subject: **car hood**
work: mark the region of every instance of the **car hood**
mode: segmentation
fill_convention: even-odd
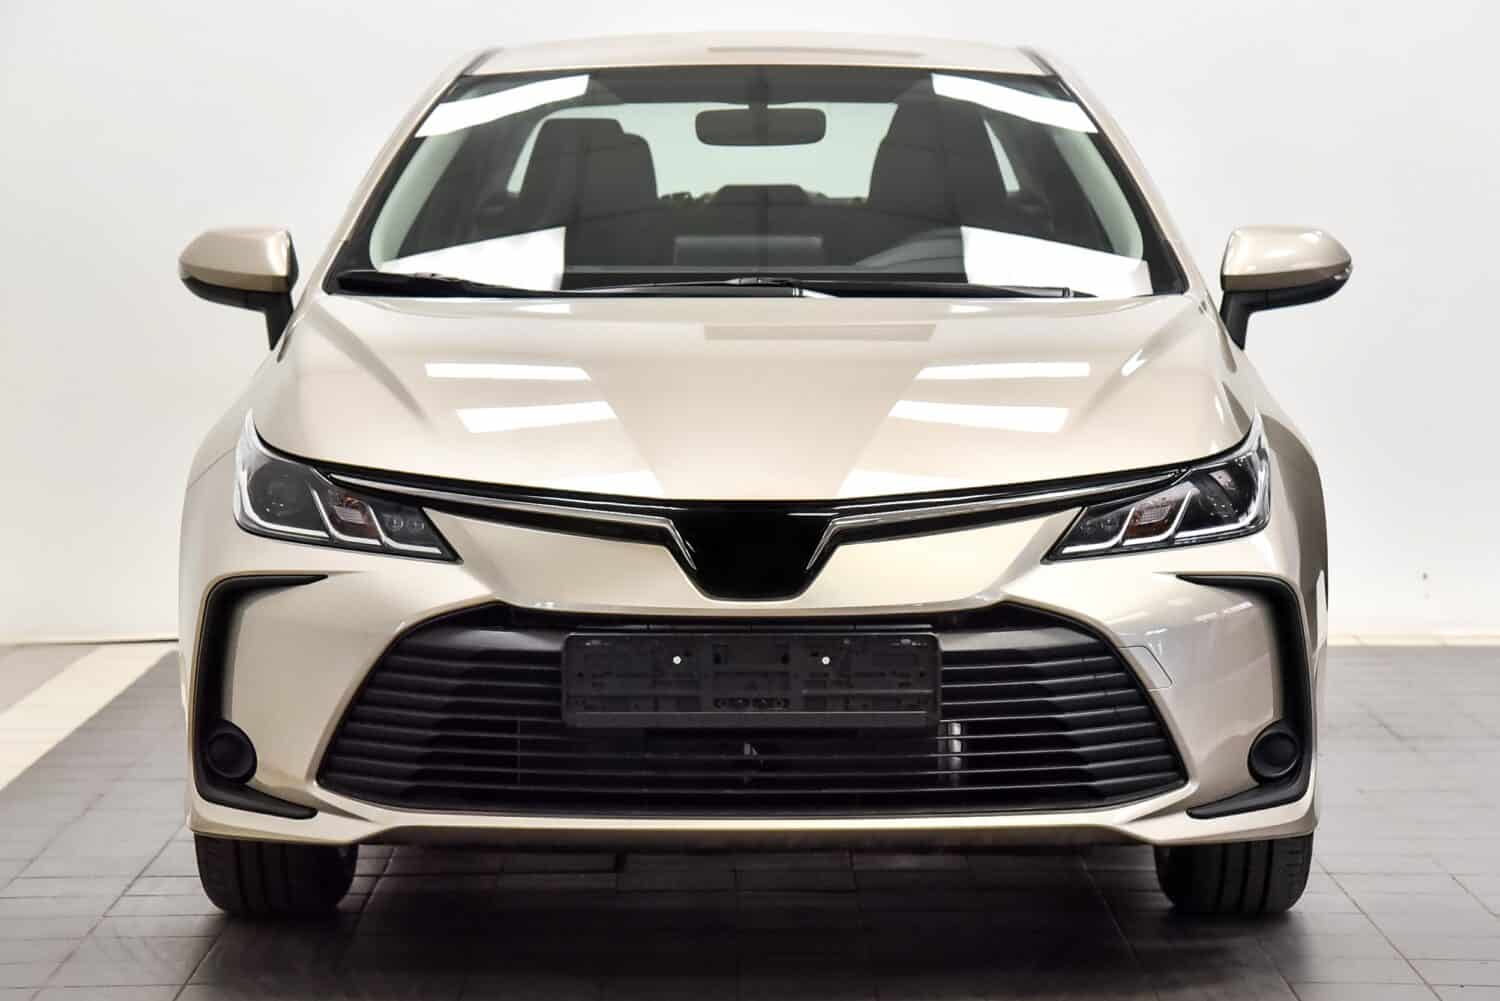
[[[677,499],[837,499],[1015,484],[1173,464],[1229,449],[1249,430],[1253,408],[1245,382],[1205,302],[1179,295],[1126,300],[971,301],[786,298],[619,298],[504,301],[383,299],[314,294],[296,319],[281,357],[264,368],[249,397],[256,427],[269,444],[292,454],[325,462],[503,485]]]

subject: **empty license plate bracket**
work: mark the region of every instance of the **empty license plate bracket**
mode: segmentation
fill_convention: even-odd
[[[705,729],[935,728],[939,718],[940,649],[935,635],[919,633],[747,633],[657,634],[575,633],[565,639],[562,660],[562,713],[565,724],[582,728]]]

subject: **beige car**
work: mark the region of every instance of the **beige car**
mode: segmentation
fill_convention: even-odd
[[[1317,464],[1243,352],[1250,313],[1328,297],[1349,277],[1349,255],[1317,228],[1247,227],[1230,236],[1218,309],[1125,141],[1080,85],[1036,53],[953,42],[797,34],[626,38],[481,52],[438,81],[381,154],[295,305],[296,257],[284,230],[246,228],[206,232],[181,254],[181,278],[200,297],[264,312],[271,353],[197,454],[185,500],[180,614],[192,774],[190,816],[204,888],[228,912],[292,915],[331,910],[349,886],[359,845],[438,842],[569,849],[709,850],[846,846],[931,849],[1123,842],[1155,845],[1162,888],[1186,912],[1262,914],[1291,907],[1307,881],[1314,825],[1316,703],[1324,672],[1327,588],[1324,507]]]

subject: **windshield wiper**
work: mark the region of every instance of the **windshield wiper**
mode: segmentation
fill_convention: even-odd
[[[1065,287],[1045,286],[993,285],[951,281],[843,278],[810,278],[755,275],[715,279],[690,279],[615,285],[592,285],[559,290],[545,290],[479,282],[442,274],[389,272],[372,269],[352,269],[339,272],[334,279],[340,291],[395,295],[518,298],[554,298],[562,296],[670,296],[704,294],[718,289],[718,294],[846,296],[1004,298],[1069,298],[1089,295]]]
[[[558,296],[556,292],[485,283],[434,273],[413,273],[389,272],[372,269],[349,269],[336,274],[334,280],[341,291],[397,295],[425,296],[550,298]]]
[[[692,294],[693,290],[707,288],[777,288],[830,296],[1007,298],[1071,298],[1092,296],[1066,287],[1053,286],[994,285],[954,281],[865,278],[811,278],[752,275],[720,279],[668,281],[616,286],[592,286],[589,290],[628,294],[633,292],[681,289],[684,294]]]
[[[372,269],[351,269],[336,273],[334,280],[340,291],[401,296],[520,298],[601,297],[670,297],[697,294],[752,296],[799,296],[806,291],[796,285],[773,281],[743,281],[667,282],[623,285],[586,286],[556,290],[527,288],[480,282],[436,273],[413,273],[389,272]]]

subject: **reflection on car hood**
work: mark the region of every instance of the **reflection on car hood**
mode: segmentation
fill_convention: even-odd
[[[294,326],[283,358],[263,369],[250,398],[256,425],[269,444],[296,455],[341,464],[506,485],[681,499],[836,499],[1024,483],[1178,463],[1230,448],[1250,427],[1246,392],[1207,306],[1182,295],[1125,300],[971,301],[777,298],[577,299],[518,301],[376,299],[316,294]]]

